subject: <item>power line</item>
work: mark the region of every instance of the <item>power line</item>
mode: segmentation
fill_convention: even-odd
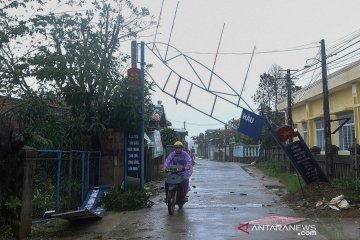
[[[350,45],[343,49],[338,51],[338,52],[333,53],[328,57],[330,57],[334,56],[343,51],[351,47],[360,42],[360,40]]]
[[[312,46],[314,47],[296,48],[283,49],[277,50],[273,50],[253,52],[218,52],[218,55],[246,55],[259,54],[278,53],[294,51],[298,51],[316,48],[318,48],[318,46]],[[213,52],[209,52],[191,51],[183,51],[184,54],[189,54],[208,55],[214,55],[217,53]],[[166,50],[159,49],[159,51],[164,51]],[[175,51],[168,50],[168,52],[173,52]]]
[[[349,34],[344,37],[337,40],[333,43],[333,45],[328,48],[329,50],[338,46],[341,44],[343,44],[342,46],[350,42],[356,38],[359,37],[360,33],[360,29],[359,29],[355,31],[354,32]],[[340,46],[339,48],[341,48]],[[336,51],[335,49],[334,51]],[[337,42],[339,43],[336,43]],[[345,42],[347,43],[344,43]]]
[[[212,126],[223,125],[222,123],[208,124],[203,124],[197,123],[187,122],[186,120],[186,124],[190,125],[199,126]],[[184,121],[181,121],[168,119],[169,121],[174,122],[180,123],[184,123]]]
[[[254,52],[254,53],[254,54],[259,54],[276,53],[287,52],[294,51],[298,51],[305,50],[309,49],[318,48],[318,46],[315,46],[313,47],[298,48],[288,49],[276,50],[262,51]],[[253,55],[253,52],[219,52],[218,54],[223,55]],[[184,53],[190,54],[209,55],[213,55],[217,53],[210,52],[206,52],[190,51],[184,51]]]

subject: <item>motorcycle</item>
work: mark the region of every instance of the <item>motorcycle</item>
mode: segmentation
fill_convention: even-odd
[[[175,211],[175,207],[177,203],[178,206],[180,210],[183,206],[187,200],[184,192],[184,188],[183,186],[184,182],[184,178],[185,177],[178,173],[185,171],[185,167],[169,166],[171,167],[167,170],[168,174],[165,180],[168,186],[167,193],[166,192],[167,199],[166,203],[168,207],[168,211],[169,215],[173,215]]]

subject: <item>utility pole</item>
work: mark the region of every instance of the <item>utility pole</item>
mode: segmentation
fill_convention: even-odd
[[[289,126],[293,126],[292,111],[292,102],[291,85],[290,69],[287,69],[286,81],[287,87],[287,123]],[[290,137],[289,142],[293,142],[293,139],[291,138]]]
[[[329,107],[329,95],[328,88],[327,71],[326,56],[325,45],[325,41],[323,38],[321,41],[321,54],[322,72],[323,94],[323,107],[324,111],[323,116],[324,131],[325,149],[325,155],[326,173],[329,178],[333,178],[334,168],[333,159],[331,145],[332,147],[331,136],[330,114]]]
[[[144,101],[144,94],[145,74],[145,55],[144,57],[145,51],[145,43],[142,41],[140,44],[140,50],[141,54],[140,63],[141,70],[140,79],[140,91],[141,111],[141,115],[140,122],[141,120],[140,127],[140,149],[141,153],[140,168],[141,166],[140,173],[140,184],[141,188],[144,188],[144,176],[145,172],[144,170],[145,166],[144,161],[144,153],[145,155],[144,148],[144,110],[145,106]]]
[[[291,74],[290,76],[291,71],[296,71],[298,70],[293,70],[287,69],[286,72],[286,78],[287,98],[287,125],[293,127],[292,108],[292,81]],[[290,173],[294,173],[295,170],[291,162],[291,160],[289,166],[289,171]],[[293,138],[289,138],[289,143],[291,143],[293,142]]]
[[[293,70],[287,69],[286,72],[286,78],[278,78],[280,79],[284,79],[286,80],[287,96],[287,123],[289,126],[293,126],[292,111],[292,82],[291,80],[296,78],[291,78],[291,71],[299,71],[297,70]],[[293,138],[289,139],[289,142],[293,142]],[[284,70],[279,70],[282,71],[286,71]]]
[[[225,146],[227,146],[229,141],[228,142],[227,128],[227,126],[229,125],[225,124],[224,138],[224,142]]]

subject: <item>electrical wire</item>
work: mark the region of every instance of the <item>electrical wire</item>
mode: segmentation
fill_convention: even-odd
[[[300,51],[309,49],[318,48],[318,46],[315,46],[313,47],[295,48],[291,49],[273,50],[266,51],[262,51],[254,52],[254,55],[255,54],[261,54],[276,53],[287,52],[296,51]],[[251,55],[253,54],[253,52],[220,52],[217,54],[222,55]],[[209,55],[213,55],[217,53],[210,52],[206,52],[190,51],[184,51],[184,53],[189,54]]]
[[[342,44],[342,46],[350,42],[358,37],[359,37],[360,33],[360,29],[359,29],[355,31],[354,32],[349,34],[344,37],[339,39],[340,40],[337,40],[332,44],[331,45],[328,49],[330,50]],[[340,46],[340,47],[338,49],[342,47]],[[334,51],[336,51],[335,49]],[[339,43],[336,43],[337,42]]]
[[[333,45],[328,48],[327,47],[327,51],[332,50],[327,56],[328,60],[335,56],[351,48],[360,43],[360,40],[354,41],[360,37],[360,29],[354,32],[339,40]],[[360,53],[358,52],[360,48],[350,51],[335,59],[333,59],[327,63],[327,69],[328,71],[340,68],[341,67],[347,66],[353,62],[352,60],[358,60]],[[319,60],[312,63],[308,66],[292,74],[293,77],[301,77],[308,73],[313,72],[309,82],[304,88],[310,87],[311,85],[319,79],[322,73],[321,71],[317,72],[322,66],[318,64],[322,61]],[[299,97],[298,101],[301,101],[304,97],[306,92],[305,89]],[[318,52],[314,59],[318,59],[320,52]],[[300,80],[296,81],[299,82]]]
[[[359,59],[358,55],[359,57],[360,52],[352,52],[356,54],[353,54],[343,59],[340,59],[335,62],[334,63],[329,65],[328,68],[335,68],[339,65],[343,65],[344,64],[342,63],[347,61],[347,64],[351,63],[357,60],[359,60]]]
[[[194,123],[185,121],[181,121],[169,119],[168,120],[172,122],[183,123],[185,122],[187,124],[197,126],[211,126],[224,125],[221,123],[210,124],[206,124]]]
[[[328,65],[334,62],[347,56],[350,54],[351,54],[359,50],[360,50],[360,48],[358,48],[354,50],[353,51],[346,54],[338,58],[327,63],[327,65]]]
[[[360,42],[360,40],[356,42],[351,44],[351,45],[348,46],[344,48],[343,49],[331,54],[330,54],[329,58],[330,57],[334,56],[343,51],[344,51],[349,48]]]

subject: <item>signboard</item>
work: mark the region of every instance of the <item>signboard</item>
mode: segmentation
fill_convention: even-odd
[[[135,67],[136,68],[132,68],[128,69],[127,74],[128,72],[128,84],[131,85],[136,86],[140,86],[140,78],[141,70]]]
[[[318,164],[311,153],[304,141],[301,139],[300,141],[296,141],[285,146],[286,151],[287,150],[289,157],[298,173],[302,176],[306,183],[317,182],[328,182],[327,178]]]
[[[240,132],[244,134],[257,140],[261,138],[261,133],[264,122],[264,119],[260,116],[256,114],[245,109],[243,109],[238,130]]]
[[[152,141],[152,146],[154,147],[153,152],[153,158],[155,158],[163,155],[163,147],[160,132],[159,130],[154,130],[152,133],[152,135],[150,137]]]
[[[125,161],[126,159],[126,170],[129,176],[129,174],[139,173],[140,169],[141,157],[140,133],[129,133],[126,138]]]

